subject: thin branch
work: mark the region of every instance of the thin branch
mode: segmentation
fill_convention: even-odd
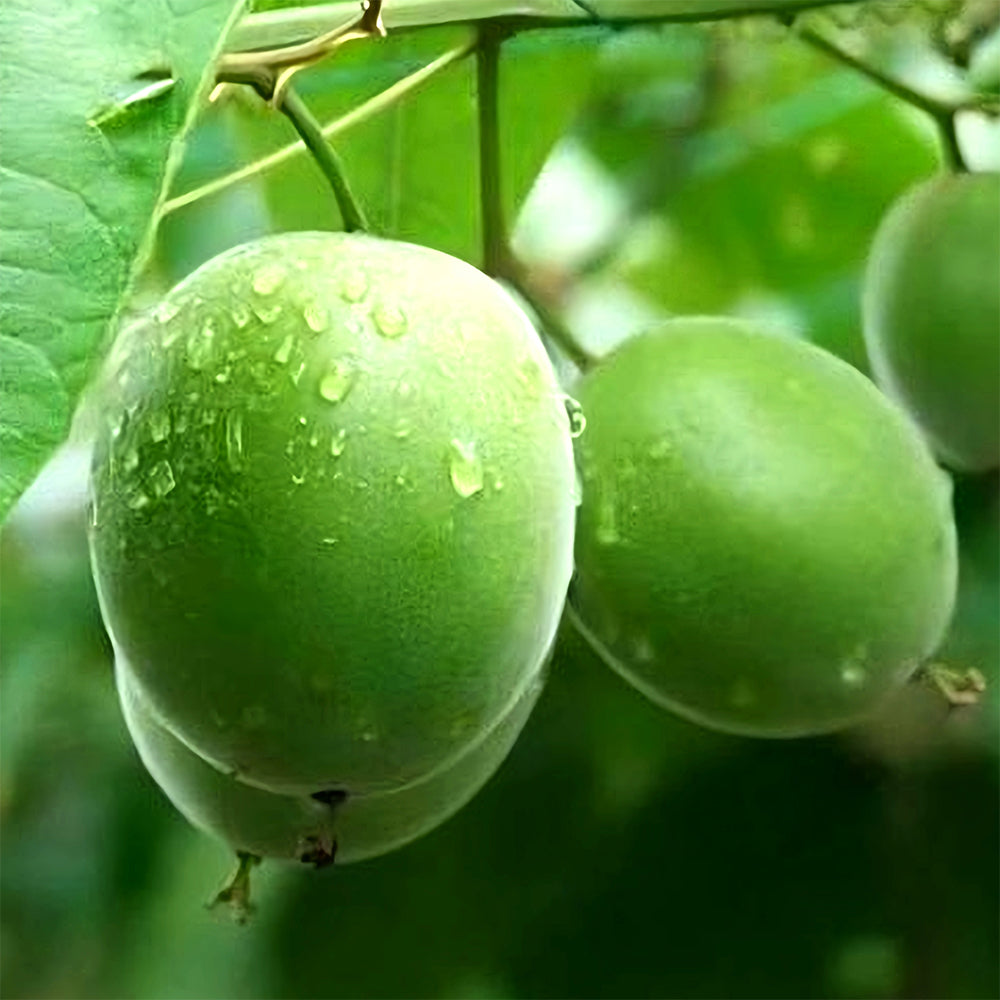
[[[384,27],[393,33],[438,25],[502,20],[518,30],[595,24],[595,13],[604,25],[617,27],[724,20],[755,15],[781,15],[789,13],[788,0],[717,0],[715,5],[680,3],[676,0],[599,0],[527,0],[393,0],[383,12]],[[356,2],[334,2],[250,14],[236,26],[227,43],[229,52],[236,53],[283,44],[298,43],[345,25],[356,11]],[[827,6],[859,3],[863,0],[801,0],[794,7],[796,14]]]
[[[468,41],[446,52],[431,62],[405,77],[344,115],[322,126],[323,137],[331,139],[384,111],[437,75],[441,71],[469,55],[475,47],[475,40],[470,36]],[[301,155],[307,148],[304,142],[298,141],[282,148],[269,155],[164,202],[160,215],[165,215],[205,198],[219,193],[238,183],[263,173]]]
[[[536,289],[524,265],[508,251],[503,254],[499,263],[499,277],[506,281],[529,306],[536,315],[543,331],[580,370],[586,371],[592,368],[598,363],[598,359],[579,343],[572,332]]]
[[[941,140],[943,157],[950,169],[956,172],[965,172],[968,168],[962,155],[956,132],[956,115],[962,110],[974,110],[993,115],[997,113],[995,102],[985,101],[979,97],[959,102],[948,102],[937,99],[917,90],[849,52],[821,33],[813,29],[803,27],[797,29],[798,37],[813,47],[865,76],[889,93],[928,114],[936,123]]]
[[[900,99],[916,107],[937,119],[952,113],[959,109],[954,106],[940,101],[914,89],[846,50],[815,29],[801,27],[795,29],[798,37],[813,47],[867,77],[883,89]]]
[[[340,211],[345,231],[368,231],[368,225],[362,209],[351,189],[339,158],[323,134],[322,128],[298,94],[291,86],[286,86],[280,98],[280,109],[293,124],[330,184]]]
[[[499,122],[499,61],[503,34],[492,25],[486,24],[479,28],[479,41],[476,49],[480,192],[480,212],[483,246],[483,270],[492,277],[499,274],[507,244],[507,237],[502,200],[500,131]]]

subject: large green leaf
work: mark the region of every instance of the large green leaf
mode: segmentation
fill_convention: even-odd
[[[180,155],[182,138],[211,79],[207,70],[229,26],[242,7],[242,0],[122,0],[98,5],[79,0],[4,0],[0,12],[3,57],[0,67],[0,211],[4,234],[0,248],[0,332],[31,349],[3,348],[4,382],[30,370],[2,411],[3,484],[0,517],[32,479],[47,455],[64,435],[72,407],[91,372],[96,357],[149,242],[155,210]]]

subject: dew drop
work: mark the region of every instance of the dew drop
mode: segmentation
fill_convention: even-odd
[[[188,424],[188,416],[186,410],[180,410],[174,422],[174,429],[177,434],[182,434],[187,430]]]
[[[266,325],[273,323],[282,312],[282,307],[280,303],[269,305],[262,303],[254,303],[252,306],[253,311],[260,321]]]
[[[493,483],[493,487],[496,492],[502,491],[504,487],[504,481],[500,478],[496,478]]]
[[[233,410],[228,413],[226,419],[226,448],[227,460],[230,466],[234,471],[238,471],[241,465],[243,450],[243,420],[241,411]]]
[[[330,453],[334,458],[338,458],[343,454],[346,444],[346,430],[342,428],[332,436],[330,447]]]
[[[309,446],[314,448],[318,446],[319,442],[319,431],[314,429],[309,438]]]
[[[564,404],[569,422],[571,437],[575,439],[580,437],[583,433],[586,427],[586,419],[581,404],[571,396],[564,396]]]
[[[268,296],[278,290],[285,281],[286,273],[280,265],[268,263],[263,266],[255,272],[252,284],[253,290],[260,295]]]
[[[352,269],[345,274],[341,286],[341,293],[344,299],[353,303],[361,301],[367,293],[369,285],[367,277],[361,269]]]
[[[405,468],[399,471],[395,477],[395,481],[396,485],[401,487],[406,485],[407,480],[405,475],[406,471]]]
[[[354,383],[355,373],[351,366],[344,361],[334,362],[320,380],[319,385],[319,395],[328,402],[336,404],[346,398]]]
[[[452,438],[449,454],[449,471],[452,484],[456,492],[463,498],[469,498],[483,489],[483,467],[473,442],[466,443]]]
[[[149,430],[150,436],[153,442],[162,442],[170,435],[171,429],[171,424],[169,414],[165,411],[154,411],[149,418]]]
[[[188,341],[186,357],[188,365],[194,370],[200,370],[206,366],[211,354],[215,331],[210,322],[206,322],[199,333],[194,334]]]
[[[596,528],[596,537],[598,542],[603,545],[614,545],[620,541],[620,536],[618,532],[616,507],[614,501],[606,498],[602,500],[598,508],[598,520]]]
[[[291,477],[292,482],[296,485],[300,485],[304,484],[306,478],[304,474],[298,475],[293,473]]]
[[[301,362],[299,365],[290,375],[292,383],[297,386],[305,370],[306,366],[306,362]]]
[[[860,687],[865,683],[866,677],[866,672],[863,667],[856,664],[846,664],[841,671],[841,679],[845,685],[854,688]]]
[[[401,418],[395,423],[394,433],[394,437],[398,439],[405,439],[411,434],[412,428],[409,421],[405,418]]]
[[[126,503],[129,509],[133,511],[139,511],[149,506],[151,501],[148,495],[142,489],[134,489],[129,491],[126,498]]]
[[[301,426],[305,426],[307,423],[307,417],[304,415],[300,415],[298,418],[298,422]]]
[[[176,484],[172,469],[168,461],[164,459],[156,463],[149,472],[148,479],[148,484],[154,495],[159,499],[163,499],[174,489]]]
[[[386,339],[397,339],[405,333],[407,328],[407,319],[403,310],[394,304],[380,303],[374,307],[372,316],[377,332]]]
[[[337,544],[338,538],[331,536],[322,538],[322,544],[330,546]]]
[[[167,298],[160,301],[154,311],[154,316],[157,321],[162,324],[166,324],[176,317],[180,311],[181,305],[172,299]]]
[[[131,472],[135,470],[139,463],[139,455],[137,450],[134,446],[130,446],[125,452],[122,458],[122,466],[125,472]]]
[[[276,350],[273,357],[274,362],[280,365],[285,365],[288,361],[295,343],[294,337],[289,333]]]
[[[223,384],[229,381],[231,370],[228,366],[222,369],[215,374],[214,379],[218,384]]]
[[[237,327],[241,329],[247,326],[250,320],[251,314],[249,309],[244,302],[238,301],[233,304],[230,311],[231,316]]]
[[[320,333],[328,327],[329,323],[329,316],[325,308],[314,302],[308,302],[303,309],[303,316],[308,327],[315,333]]]

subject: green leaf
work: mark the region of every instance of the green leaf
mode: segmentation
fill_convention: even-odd
[[[0,471],[0,510],[7,510],[27,483],[31,481],[49,454],[63,439],[69,419],[69,408],[67,395],[57,375],[41,352],[27,343],[0,335],[0,451],[3,461]]]
[[[0,517],[30,481],[40,463],[58,442],[52,428],[65,429],[68,415],[87,380],[150,241],[154,214],[182,150],[181,140],[212,77],[206,70],[243,3],[238,0],[124,0],[96,5],[77,0],[6,0],[0,8],[0,35],[5,43],[0,75],[0,209],[4,230],[0,256],[0,332],[23,343],[17,358],[32,357],[32,366],[11,364],[11,372],[32,375],[17,391],[16,413],[5,405],[0,433],[5,444],[16,437],[18,452],[5,452]],[[5,347],[4,364],[16,355]],[[4,371],[5,390],[12,375]]]

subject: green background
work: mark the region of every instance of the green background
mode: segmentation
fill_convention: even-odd
[[[769,743],[722,736],[672,718],[629,689],[564,625],[547,690],[506,765],[468,808],[425,839],[382,859],[323,872],[266,866],[257,873],[255,921],[240,928],[203,908],[230,865],[226,849],[190,829],[145,774],[128,740],[114,695],[110,656],[91,582],[85,539],[86,420],[83,430],[16,508],[2,535],[0,759],[2,994],[9,997],[953,997],[998,997],[998,493],[996,476],[962,478],[955,489],[963,558],[959,609],[942,655],[950,664],[979,667],[995,683],[982,705],[950,713],[922,687],[909,688],[877,720],[835,737]],[[859,329],[859,282],[867,248],[884,210],[906,187],[937,169],[934,135],[919,117],[857,76],[771,29],[689,27],[619,33],[580,29],[525,34],[505,49],[501,81],[506,203],[512,213],[523,206],[514,241],[525,259],[560,292],[565,315],[580,337],[598,351],[669,313],[727,312],[775,319],[865,368]],[[473,64],[466,60],[387,113],[348,132],[338,146],[375,222],[392,233],[478,261]],[[314,165],[306,158],[167,217],[139,296],[153,296],[213,254],[264,231],[338,227],[338,215]],[[361,46],[301,76],[300,90],[326,121],[458,42],[459,31],[437,29],[388,40],[375,59]],[[246,94],[233,93],[206,113],[194,134],[175,189],[180,192],[292,139],[287,124]]]

